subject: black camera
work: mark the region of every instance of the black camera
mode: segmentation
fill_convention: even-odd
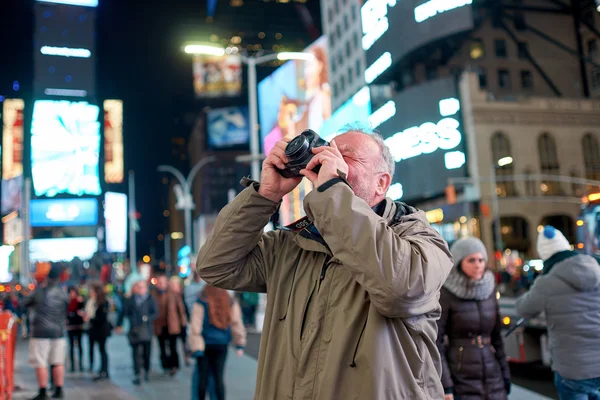
[[[312,151],[313,148],[330,145],[328,142],[319,137],[317,133],[309,129],[304,131],[287,144],[285,151],[288,161],[284,170],[279,170],[282,176],[286,178],[301,177],[300,171],[305,168],[314,155]],[[320,170],[320,164],[313,169],[316,174]]]

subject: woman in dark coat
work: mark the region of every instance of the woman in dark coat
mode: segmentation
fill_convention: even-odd
[[[473,238],[459,239],[451,248],[455,265],[441,291],[440,303],[442,307],[442,315],[438,322],[438,336],[437,343],[442,359],[442,383],[446,394],[444,400],[506,400],[510,390],[510,374],[501,334],[501,321],[495,288],[495,281],[493,273],[486,269],[487,255],[485,247],[479,239]]]
[[[153,297],[149,295],[147,284],[144,280],[138,280],[132,287],[132,297],[125,299],[122,311],[119,317],[117,325],[117,331],[122,333],[122,325],[125,317],[129,320],[129,331],[127,335],[132,349],[132,356],[134,372],[134,377],[133,382],[136,386],[141,384],[140,373],[143,366],[144,372],[144,380],[149,381],[150,359],[151,345],[153,330],[153,323],[157,316],[157,307]]]
[[[108,319],[109,308],[109,304],[104,293],[104,289],[101,285],[93,286],[93,289],[90,293],[91,299],[93,299],[95,303],[95,312],[92,318],[90,318],[90,343],[97,343],[101,357],[101,368],[98,376],[93,379],[96,381],[106,380],[109,378],[108,369],[108,355],[106,349],[106,342],[111,333],[112,327]]]
[[[69,287],[69,302],[67,312],[67,329],[69,341],[69,351],[71,363],[71,372],[75,372],[76,361],[75,358],[75,348],[77,345],[78,352],[79,368],[82,373],[83,371],[83,350],[82,341],[84,322],[83,313],[84,305],[84,300],[77,287]]]

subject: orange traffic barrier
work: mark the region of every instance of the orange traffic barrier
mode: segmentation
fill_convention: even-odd
[[[14,365],[16,346],[18,324],[19,320],[15,315],[8,311],[1,311],[0,314],[0,400],[11,400],[14,387]]]

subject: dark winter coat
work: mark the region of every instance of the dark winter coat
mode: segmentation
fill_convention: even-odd
[[[51,283],[46,286],[38,287],[34,293],[24,299],[24,306],[33,310],[31,326],[32,337],[39,339],[54,339],[63,338],[65,331],[65,317],[69,300],[68,296],[62,288],[57,283]]]
[[[128,338],[131,344],[135,344],[145,342],[149,342],[152,340],[153,332],[153,323],[157,316],[157,307],[154,299],[151,295],[146,295],[141,302],[138,303],[135,296],[125,299],[122,311],[119,316],[117,326],[122,326],[125,318],[129,319],[130,330],[128,334]]]
[[[90,329],[89,334],[95,338],[99,340],[105,339],[111,335],[112,325],[108,319],[109,309],[109,304],[106,300],[104,303],[98,305],[96,311],[95,315],[90,321]]]
[[[507,400],[505,382],[511,378],[501,336],[501,320],[495,290],[486,300],[463,300],[453,294],[446,288],[442,288],[440,300],[443,309],[441,318],[438,322],[438,337],[437,344],[441,354],[443,367],[442,378],[442,383],[446,392],[452,392],[457,400]],[[448,339],[447,345],[444,338],[446,334]]]

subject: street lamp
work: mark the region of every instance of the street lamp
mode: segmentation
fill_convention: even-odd
[[[180,197],[178,196],[176,208],[184,210],[185,240],[186,246],[187,244],[193,253],[192,228],[192,212],[196,206],[193,201],[192,190],[193,180],[195,176],[202,168],[216,160],[216,156],[209,156],[199,161],[190,171],[187,178],[178,170],[175,167],[167,165],[161,165],[156,169],[161,172],[168,172],[175,176],[179,182],[181,189]]]
[[[248,67],[248,98],[249,114],[250,136],[250,153],[249,157],[238,157],[235,161],[251,161],[251,179],[258,181],[260,178],[260,162],[263,157],[260,152],[260,141],[258,129],[257,86],[256,66],[276,60],[288,61],[286,60],[304,60],[306,61],[314,59],[314,55],[310,53],[296,52],[280,52],[254,56],[241,55],[242,62]],[[209,45],[199,44],[189,44],[184,47],[184,51],[188,54],[221,56],[225,55],[225,49]]]
[[[490,182],[492,194],[492,212],[494,216],[494,230],[495,248],[496,252],[502,252],[502,239],[500,222],[499,207],[498,195],[497,190],[497,185],[496,172],[498,168],[503,167],[509,165],[513,163],[513,157],[503,157],[498,160],[496,164],[491,164],[491,177]]]

